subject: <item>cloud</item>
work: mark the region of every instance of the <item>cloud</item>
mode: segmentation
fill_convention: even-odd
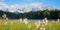
[[[35,2],[37,3],[33,3],[25,5],[25,7],[24,11],[27,12],[32,11],[34,8],[34,11],[39,11],[37,10],[35,10],[39,8],[40,9],[42,6],[42,4],[40,3]]]
[[[24,0],[22,1],[31,2],[36,0]]]
[[[0,0],[0,2],[4,1],[6,0]]]
[[[22,1],[29,2],[43,2],[45,0],[24,0]]]
[[[20,13],[24,12],[22,13],[27,12],[33,11],[32,10],[32,8],[36,9],[39,8],[39,10],[42,6],[41,3],[36,3],[38,2],[34,3],[33,3],[21,5],[17,4],[10,6],[9,5],[8,11],[13,12],[22,12]],[[33,10],[36,11],[38,10]]]
[[[22,12],[20,13],[28,12],[32,11],[32,8],[36,9],[39,8],[39,10],[42,6],[42,4],[38,2],[27,4],[22,5],[16,4],[9,6],[4,3],[0,2],[0,11],[1,9],[5,11],[5,9],[9,8],[8,9],[7,11],[12,12]],[[33,10],[36,11],[38,10]]]
[[[11,5],[8,9],[8,11],[13,12],[15,12],[16,8],[16,7],[12,5],[12,7]]]
[[[7,10],[5,9],[9,9],[7,11],[11,12],[17,12],[22,13],[26,12],[35,11],[43,10],[45,7],[42,6],[42,3],[38,2],[31,3],[22,5],[18,4],[16,4],[9,6],[7,4],[0,2],[0,10],[6,11]],[[49,6],[48,9],[51,9]]]
[[[22,12],[18,10],[22,9],[22,6],[17,4],[13,5],[12,5],[8,7],[8,11],[11,12]]]
[[[1,10],[5,11],[8,7],[9,6],[1,2],[0,3],[0,10]]]

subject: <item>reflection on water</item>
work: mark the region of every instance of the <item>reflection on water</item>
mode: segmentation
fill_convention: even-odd
[[[32,21],[37,22],[38,21],[42,21],[44,19],[22,19],[24,20],[20,19],[11,19],[8,21],[25,21],[23,20]],[[48,19],[48,21],[57,20],[55,19]]]

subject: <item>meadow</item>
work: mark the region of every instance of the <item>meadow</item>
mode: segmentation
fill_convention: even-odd
[[[43,30],[44,27],[45,29],[46,30],[60,30],[60,20],[59,22],[57,21],[48,21],[48,23],[49,24],[45,25],[40,24],[40,25],[37,29],[35,23],[34,21],[29,21],[27,25],[25,23],[18,20],[16,21],[0,21],[0,30]]]

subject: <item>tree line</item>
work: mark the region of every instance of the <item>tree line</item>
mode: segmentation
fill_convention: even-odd
[[[60,10],[57,9],[53,10],[49,10],[47,9],[42,11],[40,10],[41,11],[31,12],[19,13],[16,14],[16,13],[7,12],[0,10],[0,18],[2,18],[2,15],[5,13],[7,15],[8,19],[18,19],[22,18],[22,19],[26,18],[31,19],[42,19],[46,17],[46,18],[51,19],[58,19],[59,18],[60,20]]]

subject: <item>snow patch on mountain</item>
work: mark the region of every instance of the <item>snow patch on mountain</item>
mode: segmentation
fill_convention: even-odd
[[[53,7],[49,6],[46,7],[42,6],[42,3],[33,3],[22,5],[17,4],[9,6],[7,4],[0,2],[0,10],[11,12],[13,13],[14,12],[23,13],[33,11],[37,11],[47,9],[49,10],[54,9]]]

